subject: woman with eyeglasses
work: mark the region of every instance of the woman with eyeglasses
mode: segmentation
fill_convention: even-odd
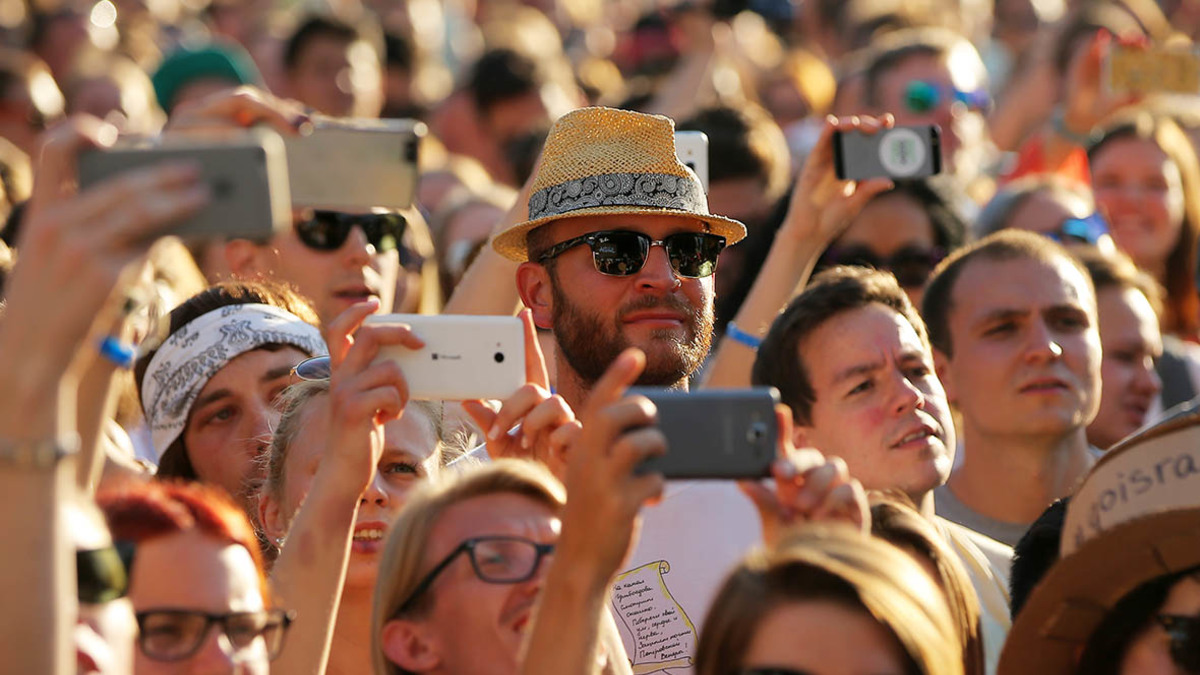
[[[269,541],[282,550],[272,575],[278,589],[289,594],[309,594],[312,587],[325,587],[334,576],[350,525],[351,540],[325,673],[364,673],[370,671],[369,624],[373,594],[385,536],[412,488],[439,474],[443,461],[440,406],[427,401],[408,401],[401,417],[382,424],[382,450],[372,471],[372,477],[358,496],[346,492],[330,498],[329,480],[348,473],[347,455],[329,453],[337,439],[335,426],[345,426],[347,419],[333,416],[344,410],[333,401],[328,358],[317,358],[297,366],[296,376],[306,379],[285,391],[281,406],[283,412],[267,455],[267,473],[259,493],[260,522]],[[314,558],[295,548],[313,540],[328,542],[338,555]],[[310,620],[297,626],[305,635],[320,634],[321,627]],[[280,665],[305,661],[308,657],[288,655]],[[302,508],[311,516],[301,520]],[[372,369],[386,373],[387,366]]]
[[[137,620],[138,632],[133,674],[138,675],[164,675],[199,671],[243,675],[266,675],[271,660],[280,654],[291,618],[288,612],[272,607],[256,536],[247,518],[225,494],[210,486],[162,482],[134,485],[98,496],[115,541],[133,543],[135,550],[130,571],[129,595]]]
[[[749,555],[726,579],[701,630],[695,663],[697,675],[963,675],[962,648],[940,591],[917,563],[894,546],[841,527],[812,526],[798,531],[771,549]]]
[[[157,348],[144,354],[134,366],[143,408],[158,463],[158,477],[203,482],[221,487],[234,497],[249,515],[257,512],[252,496],[256,478],[260,475],[259,463],[279,416],[275,401],[290,382],[291,369],[301,361],[327,352],[313,310],[304,300],[284,286],[252,282],[229,282],[215,285],[184,302],[170,313],[167,335]]]

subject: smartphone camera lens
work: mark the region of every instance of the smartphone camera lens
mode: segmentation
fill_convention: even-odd
[[[503,363],[505,359],[505,356],[503,352],[496,352],[494,355],[494,359],[496,363]]]
[[[765,424],[761,422],[750,425],[747,434],[747,440],[751,443],[757,443],[767,436],[767,429]]]

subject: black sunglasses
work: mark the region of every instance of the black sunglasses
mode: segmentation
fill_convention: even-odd
[[[354,226],[358,226],[363,230],[368,242],[379,252],[391,251],[398,248],[407,226],[407,221],[401,213],[390,213],[350,214],[334,211],[315,210],[311,217],[303,220],[295,225],[297,235],[301,242],[312,249],[324,251],[334,251],[339,249],[345,242]]]
[[[124,596],[128,593],[129,577],[134,551],[133,542],[119,541],[110,546],[98,549],[76,550],[77,599],[81,604],[103,604]]]
[[[276,658],[282,650],[285,635],[295,617],[282,610],[266,610],[217,614],[177,609],[162,609],[136,613],[136,619],[139,627],[138,644],[142,653],[150,659],[167,662],[180,661],[189,658],[199,651],[213,626],[220,625],[235,654],[253,647],[259,638],[263,639],[262,645],[268,661]]]
[[[708,233],[678,233],[669,235],[662,240],[655,240],[643,233],[625,230],[615,230],[589,233],[557,244],[538,257],[538,262],[543,263],[574,247],[585,244],[591,248],[595,268],[599,273],[611,276],[626,276],[636,274],[644,266],[652,246],[662,245],[666,252],[671,268],[679,277],[694,278],[708,277],[715,272],[718,256],[727,243],[724,237]]]
[[[416,586],[399,608],[396,617],[408,611],[429,588],[439,575],[461,554],[467,553],[477,578],[485,582],[497,584],[516,584],[529,580],[536,574],[542,558],[554,552],[555,544],[541,544],[521,537],[505,536],[483,536],[465,540],[433,568]]]
[[[822,268],[835,265],[854,265],[868,267],[883,271],[891,271],[902,287],[915,288],[923,286],[935,267],[945,256],[945,252],[938,248],[926,250],[913,247],[905,247],[886,257],[878,255],[865,246],[852,246],[841,248],[831,248],[821,257]]]
[[[1200,616],[1188,616],[1160,614],[1155,617],[1157,622],[1166,632],[1171,640],[1169,650],[1172,659],[1180,668],[1189,673],[1200,675]]]

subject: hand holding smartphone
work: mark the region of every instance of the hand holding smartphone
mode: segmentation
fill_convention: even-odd
[[[510,316],[494,316],[387,314],[368,317],[365,324],[407,324],[426,345],[417,350],[400,347],[382,347],[376,360],[392,359],[400,365],[408,386],[410,398],[420,400],[447,400],[506,399],[525,383],[526,375],[523,327],[520,319]]]
[[[667,453],[647,459],[638,467],[638,473],[658,472],[670,479],[752,479],[769,477],[772,462],[777,458],[779,430],[775,407],[779,400],[779,392],[770,386],[740,389],[719,389],[684,392],[663,389],[633,388],[628,393],[648,397],[656,405],[658,426],[667,439]]]
[[[201,181],[208,185],[211,196],[209,204],[193,216],[181,222],[168,233],[190,240],[209,238],[242,238],[265,244],[275,233],[291,227],[291,207],[286,160],[282,138],[273,131],[258,130],[220,139],[168,138],[159,143],[143,140],[121,142],[109,149],[90,150],[81,154],[78,163],[78,176],[81,189],[85,189],[105,179],[134,169],[181,161],[199,164]]]

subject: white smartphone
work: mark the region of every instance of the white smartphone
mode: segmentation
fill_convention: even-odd
[[[85,189],[108,178],[127,171],[173,161],[187,161],[199,164],[200,178],[210,186],[211,201],[204,209],[173,227],[168,233],[189,240],[239,238],[265,243],[276,233],[292,226],[286,161],[283,142],[276,132],[257,130],[214,139],[187,137],[165,137],[160,140],[121,140],[111,148],[86,151],[80,155],[78,165],[79,186]]]
[[[335,210],[380,208],[405,209],[412,205],[416,188],[418,147],[427,127],[419,121],[394,119],[346,119],[318,118],[310,135],[285,138],[292,202],[294,206]]]
[[[421,400],[505,399],[525,384],[524,331],[520,318],[508,316],[438,315],[389,314],[368,317],[366,323],[375,325],[388,324],[407,324],[426,345],[417,351],[400,346],[383,347],[376,360],[395,360],[403,371],[411,398]]]
[[[709,185],[709,140],[706,134],[700,131],[676,131],[675,136],[676,153],[679,161],[694,171],[699,179],[703,189],[707,195]]]

